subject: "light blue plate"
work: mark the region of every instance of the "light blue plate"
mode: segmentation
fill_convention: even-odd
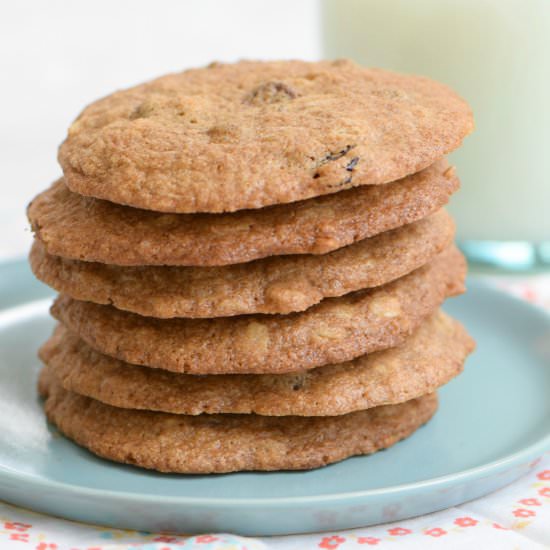
[[[531,462],[550,447],[550,317],[538,309],[470,280],[468,295],[450,301],[445,309],[464,322],[478,342],[478,348],[467,364],[465,373],[441,390],[441,409],[432,421],[408,439],[390,449],[368,457],[358,457],[312,472],[276,473],[248,473],[208,476],[162,475],[104,461],[64,439],[46,424],[34,387],[39,364],[35,352],[54,326],[47,313],[50,291],[34,280],[23,262],[1,266],[0,270],[0,499],[59,516],[105,525],[155,531],[201,532],[226,531],[252,535],[283,534],[349,528],[416,516],[474,499],[507,484],[529,471]]]

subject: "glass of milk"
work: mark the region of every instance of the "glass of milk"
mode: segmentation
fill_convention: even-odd
[[[457,222],[459,242],[469,259],[484,264],[520,270],[541,266],[550,267],[550,0],[323,0],[323,24],[324,56],[330,58],[349,57],[364,65],[427,76],[448,84],[472,105],[477,129],[465,142],[462,148],[451,156],[462,182],[462,190],[453,198],[450,209]]]

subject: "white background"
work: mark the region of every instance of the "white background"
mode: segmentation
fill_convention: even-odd
[[[70,123],[86,104],[119,88],[126,87],[165,73],[208,63],[213,60],[230,61],[242,58],[293,58],[314,59],[319,57],[319,20],[317,0],[94,0],[88,1],[46,0],[2,1],[0,5],[0,151],[1,158],[0,195],[0,259],[25,255],[31,239],[24,211],[30,199],[61,174],[56,159],[57,149]]]

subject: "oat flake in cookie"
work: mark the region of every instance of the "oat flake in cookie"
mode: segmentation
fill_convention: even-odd
[[[355,186],[387,183],[419,171],[458,147],[474,126],[469,106],[446,86],[421,77],[401,75],[377,69],[367,69],[346,60],[311,63],[299,61],[265,62],[241,62],[234,64],[216,64],[169,75],[101,99],[86,108],[70,128],[58,154],[67,186],[75,192],[136,207],[163,212],[227,212],[295,201],[339,191]]]

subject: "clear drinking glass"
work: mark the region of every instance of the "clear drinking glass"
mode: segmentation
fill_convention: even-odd
[[[421,74],[448,84],[470,102],[476,119],[476,129],[460,150],[451,156],[462,182],[462,190],[453,198],[450,210],[457,221],[459,242],[469,259],[484,264],[520,270],[541,266],[550,267],[550,0],[323,0],[323,26],[324,56],[330,58],[349,57],[366,66],[376,66],[407,73]]]

